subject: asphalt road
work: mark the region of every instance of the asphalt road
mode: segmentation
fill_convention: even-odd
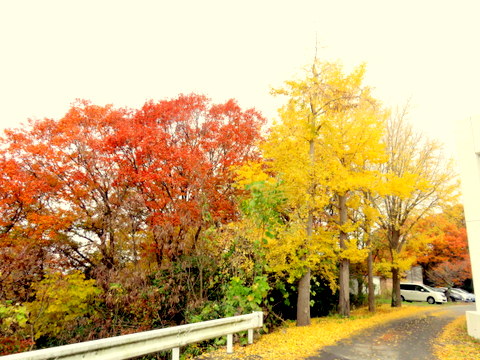
[[[348,339],[339,342],[335,345],[323,348],[317,356],[310,357],[306,360],[399,360],[435,360],[436,358],[433,354],[433,342],[441,332],[444,326],[458,317],[465,314],[465,311],[475,310],[475,304],[465,305],[435,305],[426,313],[394,321],[362,332]]]

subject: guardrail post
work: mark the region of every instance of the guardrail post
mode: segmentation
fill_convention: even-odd
[[[253,344],[254,330],[252,329],[248,329],[248,344]]]
[[[172,349],[172,360],[179,360],[180,358],[180,348],[177,347]]]
[[[227,334],[227,353],[229,354],[233,353],[233,334]]]

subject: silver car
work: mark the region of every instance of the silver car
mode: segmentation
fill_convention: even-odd
[[[462,289],[458,288],[452,288],[450,291],[462,297],[462,301],[469,302],[475,302],[475,295],[468,292]]]

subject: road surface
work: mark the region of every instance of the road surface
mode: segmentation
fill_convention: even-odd
[[[433,344],[436,338],[442,331],[444,326],[458,317],[465,314],[465,311],[475,310],[475,304],[463,305],[435,305],[426,313],[390,322],[371,329],[366,330],[350,338],[339,342],[335,345],[323,348],[317,356],[306,358],[310,360],[404,360],[435,360],[436,358],[433,354]]]

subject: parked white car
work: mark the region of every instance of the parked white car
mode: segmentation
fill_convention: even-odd
[[[409,283],[401,283],[400,288],[402,301],[425,301],[430,304],[439,303],[446,303],[447,301],[446,295],[426,285],[421,284]]]

